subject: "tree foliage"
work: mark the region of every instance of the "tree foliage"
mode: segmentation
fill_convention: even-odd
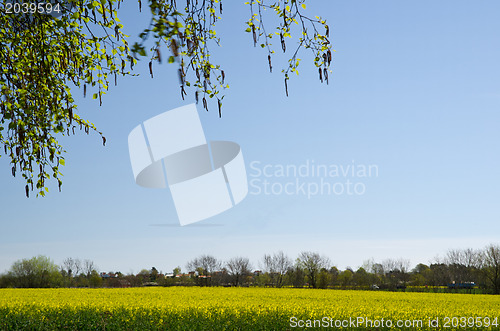
[[[64,165],[63,148],[58,141],[58,137],[75,133],[75,129],[79,128],[87,133],[92,130],[101,134],[104,145],[106,140],[93,124],[78,115],[77,106],[71,92],[71,86],[81,87],[86,95],[87,87],[95,89],[93,96],[102,105],[102,96],[108,88],[110,77],[116,82],[116,76],[128,74],[125,68],[127,62],[133,64],[135,60],[130,57],[128,44],[117,15],[118,1],[69,0],[65,8],[65,14],[56,19],[49,15],[37,12],[4,14],[7,1],[3,1],[2,15],[0,15],[0,142],[3,146],[3,151],[11,160],[13,177],[20,173],[26,183],[26,195],[35,190],[43,197],[47,191],[46,180],[52,177],[57,181],[60,190],[62,185],[60,165]]]
[[[60,166],[65,164],[63,147],[59,142],[60,136],[75,134],[75,129],[101,134],[104,145],[107,140],[94,125],[79,114],[72,92],[75,88],[82,88],[84,96],[90,88],[93,96],[100,104],[111,82],[117,83],[117,76],[129,74],[140,56],[148,56],[147,45],[151,41],[149,64],[150,75],[154,78],[153,63],[165,61],[178,65],[180,94],[184,100],[189,88],[193,88],[196,101],[200,100],[208,111],[207,98],[216,98],[220,117],[223,97],[220,91],[228,87],[223,69],[212,61],[210,51],[220,41],[215,29],[216,22],[220,20],[223,12],[223,5],[221,0],[155,0],[148,0],[151,22],[139,36],[140,40],[130,47],[118,16],[121,0],[78,0],[56,1],[62,10],[62,16],[55,18],[39,11],[7,14],[5,8],[7,1],[3,0],[0,18],[0,143],[3,147],[3,153],[10,159],[12,176],[20,174],[25,181],[26,196],[33,190],[43,197],[48,190],[45,182],[52,178],[58,183],[60,191],[62,184]],[[328,70],[332,57],[328,24],[318,16],[312,19],[304,15],[305,0],[277,0],[266,3],[262,0],[247,1],[251,13],[245,30],[252,34],[254,44],[267,49],[269,66],[272,72],[273,38],[280,38],[279,47],[285,52],[288,39],[296,29],[300,36],[287,66],[283,71],[287,96],[289,72],[296,72],[300,62],[298,56],[300,49],[310,49],[321,80],[328,82]],[[273,12],[280,21],[276,28],[268,31],[264,23],[265,11]],[[138,0],[139,11],[143,10],[142,0]]]
[[[57,266],[50,258],[43,256],[39,256],[29,259],[24,259],[14,262],[9,272],[9,276],[14,280],[14,286],[26,288],[34,288],[55,287],[60,285],[62,281],[62,277]]]
[[[282,70],[284,76],[285,92],[288,97],[288,81],[290,72],[299,74],[298,69],[301,59],[297,56],[302,48],[312,51],[315,66],[317,67],[320,81],[328,83],[329,78],[328,74],[330,65],[332,60],[332,53],[331,44],[329,40],[329,27],[324,19],[319,16],[312,18],[306,16],[303,12],[306,8],[306,0],[290,0],[272,1],[267,5],[264,0],[252,0],[246,3],[250,6],[251,16],[247,23],[248,26],[246,32],[252,33],[253,37],[254,47],[258,44],[268,52],[268,60],[270,72],[272,72],[272,56],[275,52],[275,47],[271,40],[279,38],[279,48],[285,53],[287,50],[287,38],[292,38],[292,34],[297,33],[293,30],[300,30],[298,42],[293,49],[293,53],[288,62],[288,66]],[[279,24],[273,31],[266,30],[266,25],[267,19],[264,19],[267,9],[272,11],[281,19]]]

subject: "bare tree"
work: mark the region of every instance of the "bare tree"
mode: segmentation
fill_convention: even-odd
[[[495,294],[500,294],[500,245],[496,244],[489,244],[484,250],[482,256],[482,270],[484,275],[491,284],[492,287]]]
[[[222,267],[222,262],[210,255],[202,255],[188,262],[186,266],[189,271],[197,271],[199,275],[203,275],[207,276],[211,274],[216,271],[219,271]]]
[[[68,277],[72,277],[74,275],[75,269],[74,262],[73,258],[69,257],[65,259],[62,264],[62,270],[65,271],[68,276]]]
[[[69,277],[74,277],[79,276],[82,271],[83,273],[83,267],[84,263],[78,258],[73,258],[69,257],[62,261],[61,270],[64,270]]]
[[[471,248],[466,249],[451,249],[447,251],[446,257],[444,261],[448,264],[456,264],[461,265],[467,268],[475,268],[479,267],[481,258],[480,259],[481,252]]]
[[[95,266],[94,262],[88,259],[85,259],[83,262],[83,273],[88,277],[90,277],[92,273],[92,271],[96,270],[96,266]]]
[[[263,271],[269,273],[272,282],[275,287],[282,287],[284,283],[284,277],[287,271],[292,265],[292,260],[286,255],[281,251],[272,255],[264,255],[263,260]]]
[[[400,281],[404,284],[402,285],[405,286],[409,279],[409,275],[410,267],[411,263],[409,259],[400,258],[396,260],[396,268],[399,272],[400,277]]]
[[[466,249],[452,249],[448,250],[444,262],[448,265],[450,274],[450,278],[454,281],[459,283],[468,282],[472,281],[475,277],[480,266],[481,257],[480,259],[480,252],[470,248]]]
[[[468,248],[463,250],[462,255],[463,263],[466,267],[470,268],[474,268],[478,269],[480,266],[481,261],[480,254],[481,256],[480,251],[472,249],[473,248]]]
[[[317,288],[317,277],[319,273],[322,268],[329,269],[330,261],[328,257],[322,256],[318,253],[314,252],[309,252],[305,251],[300,253],[297,262],[298,266],[302,268],[305,272],[309,280],[309,284],[314,288]]]
[[[383,261],[381,263],[384,274],[387,274],[396,271],[396,260],[392,259],[387,259]]]
[[[400,258],[396,260],[396,267],[400,272],[404,273],[408,273],[410,269],[411,261],[408,259]]]
[[[445,261],[449,264],[462,264],[462,251],[457,249],[449,249],[446,254]]]
[[[249,259],[245,257],[235,257],[226,262],[226,266],[229,273],[232,276],[234,285],[237,286],[242,285],[244,277],[250,273],[251,265]]]
[[[73,272],[75,276],[79,276],[83,269],[82,268],[82,263],[80,259],[78,257],[76,260],[75,258],[73,262],[74,270]]]
[[[397,259],[387,259],[382,262],[382,268],[384,272],[386,278],[388,279],[392,286],[405,286],[405,285],[409,278],[410,262],[409,260],[401,258]]]

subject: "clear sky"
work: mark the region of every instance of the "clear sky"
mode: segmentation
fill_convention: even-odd
[[[359,267],[366,259],[406,258],[415,263],[427,263],[450,248],[481,248],[492,242],[500,243],[500,40],[499,1],[479,1],[342,1],[309,1],[307,13],[327,18],[335,50],[330,85],[320,84],[311,58],[304,54],[299,77],[292,77],[289,83],[290,97],[285,96],[278,55],[274,61],[275,74],[268,73],[266,52],[253,46],[251,35],[244,32],[248,11],[242,1],[224,1],[224,16],[217,27],[223,46],[213,52],[214,61],[223,65],[229,83],[221,120],[214,105],[209,113],[198,108],[207,140],[231,140],[241,145],[251,185],[248,197],[233,209],[191,226],[180,227],[169,190],[143,189],[134,183],[128,152],[127,136],[136,125],[164,111],[194,102],[192,90],[184,102],[180,97],[176,66],[154,64],[154,80],[147,73],[147,60],[139,63],[136,77],[121,78],[103,99],[103,107],[75,89],[80,113],[92,121],[105,133],[108,143],[103,147],[99,135],[81,133],[62,140],[67,151],[62,194],[53,186],[47,198],[25,198],[22,180],[11,176],[7,157],[0,158],[0,272],[7,270],[15,260],[43,254],[60,263],[67,257],[93,260],[101,271],[138,272],[152,267],[167,272],[201,254],[212,254],[222,260],[241,255],[249,257],[256,267],[263,254],[283,250],[294,259],[301,250],[316,251],[328,256],[338,268]],[[373,165],[371,176],[360,173],[341,175],[278,176],[279,167],[313,169],[312,165],[343,169]],[[135,1],[130,1],[123,7],[121,18],[129,35],[136,36],[148,22],[148,14],[138,12]],[[289,189],[305,184],[310,194],[323,182],[337,191],[309,196],[300,189],[279,194],[264,194],[264,179],[277,190],[289,183]],[[360,194],[347,192],[355,183]]]

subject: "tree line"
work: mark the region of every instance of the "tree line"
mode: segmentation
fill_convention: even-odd
[[[294,260],[282,251],[266,255],[254,266],[247,257],[234,257],[226,261],[221,260],[211,255],[202,255],[187,262],[185,272],[178,266],[171,272],[164,273],[155,267],[144,269],[136,274],[124,274],[120,272],[99,272],[93,261],[67,257],[60,265],[56,265],[49,257],[39,256],[14,262],[9,271],[0,276],[0,287],[37,288],[62,287],[124,287],[147,286],[251,286],[270,287],[323,288],[422,291],[456,291],[474,293],[487,293],[500,294],[500,244],[491,244],[482,249],[449,249],[443,258],[437,258],[429,264],[420,263],[411,269],[409,260],[401,258],[381,261],[368,260],[355,270],[349,267],[343,271],[332,265],[329,258],[317,252],[303,251]]]

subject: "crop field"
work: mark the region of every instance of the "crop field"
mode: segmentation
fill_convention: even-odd
[[[295,289],[249,288],[150,287],[146,288],[107,289],[0,289],[0,330],[53,330],[57,329],[100,330],[282,330],[327,328],[349,330],[499,330],[500,308],[500,296],[430,293],[420,293]]]

